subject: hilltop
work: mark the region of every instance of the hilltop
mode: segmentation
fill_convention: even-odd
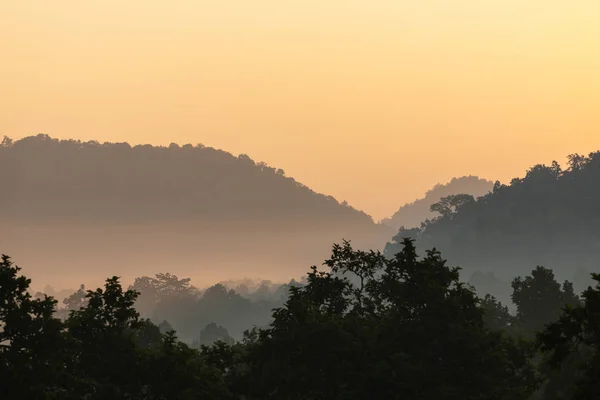
[[[136,271],[161,270],[160,263],[183,267],[178,272],[222,279],[247,275],[244,270],[273,279],[275,274],[283,279],[302,273],[315,262],[324,259],[332,242],[346,238],[368,247],[384,242],[393,232],[387,227],[374,223],[370,216],[329,196],[317,193],[285,174],[283,170],[253,160],[245,154],[237,156],[210,147],[172,144],[167,147],[54,139],[44,134],[13,141],[6,137],[0,147],[0,214],[3,251],[19,256],[24,266],[36,255],[45,260],[36,262],[56,271],[46,271],[40,279],[71,273],[71,267],[59,260],[67,254],[74,267],[79,259],[94,260],[95,265],[82,272],[105,277],[109,270],[128,276]],[[295,265],[297,269],[290,272],[289,265]]]
[[[425,220],[433,218],[437,215],[435,212],[430,211],[430,206],[439,201],[443,197],[456,194],[469,194],[478,197],[488,193],[493,187],[493,182],[474,176],[462,176],[464,177],[454,178],[446,184],[438,184],[428,191],[423,198],[414,201],[414,202],[405,204],[396,211],[392,216],[381,221],[382,223],[395,229],[396,231],[402,227],[409,228],[419,227]]]
[[[46,135],[38,135],[15,141],[6,138],[0,150],[0,182],[8,198],[4,196],[0,213],[1,218],[48,220],[89,220],[126,222],[191,220],[214,221],[233,219],[247,221],[281,220],[286,223],[318,222],[324,224],[335,222],[354,225],[369,225],[373,223],[370,216],[345,204],[341,204],[332,197],[317,193],[286,175],[284,171],[254,160],[243,154],[237,157],[224,151],[200,145],[171,145],[167,147],[144,145],[131,146],[127,143],[104,143],[54,139]]]

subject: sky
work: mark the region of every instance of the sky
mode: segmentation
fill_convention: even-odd
[[[401,205],[422,196],[432,185],[469,174],[506,182],[536,163],[564,162],[567,154],[600,150],[600,0],[418,0],[254,0],[0,0],[0,134],[16,139],[42,132],[58,138],[156,144],[201,143],[237,154],[244,153],[279,168],[315,190],[346,201],[378,219],[391,215]]]

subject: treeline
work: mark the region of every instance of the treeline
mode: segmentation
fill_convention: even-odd
[[[169,220],[184,221],[269,221],[280,224],[300,223],[325,224],[335,222],[366,227],[373,224],[371,217],[331,197],[319,194],[291,178],[285,176],[284,171],[253,160],[246,155],[234,156],[230,153],[201,145],[178,145],[174,143],[167,147],[144,145],[131,146],[127,143],[101,143],[94,141],[60,140],[41,134],[14,141],[6,136],[0,145],[0,184],[3,188],[3,195],[0,201],[0,217],[13,220],[60,221],[91,221],[128,223]]]
[[[473,288],[459,280],[459,268],[449,268],[439,252],[432,250],[419,258],[412,240],[403,239],[401,251],[389,258],[378,252],[354,250],[348,242],[335,246],[323,272],[313,266],[305,285],[289,285],[286,303],[273,310],[269,326],[248,330],[241,341],[231,341],[216,323],[208,325],[201,336],[220,339],[210,346],[191,347],[179,341],[168,323],[156,324],[141,317],[134,305],[142,298],[135,288],[124,290],[116,276],[107,280],[104,288],[80,293],[77,304],[63,320],[56,316],[56,301],[48,296],[33,297],[28,292],[30,282],[6,255],[1,258],[0,272],[0,392],[8,398],[57,399],[305,399],[506,399],[569,399],[578,400],[598,398],[600,387],[597,373],[600,369],[600,275],[593,276],[597,284],[578,296],[569,282],[558,283],[551,270],[539,266],[528,276],[512,280],[512,298],[517,310],[514,316],[492,296],[478,297]],[[152,290],[188,290],[188,282],[166,274],[137,280],[134,286],[150,285],[145,302],[153,304]]]
[[[554,270],[557,275],[569,279],[573,279],[573,260],[577,260],[577,265],[590,271],[598,271],[597,261],[600,257],[600,214],[598,210],[600,199],[600,151],[584,156],[576,154],[568,156],[568,166],[564,171],[557,162],[548,165],[537,165],[528,170],[524,178],[515,178],[507,185],[496,182],[491,192],[476,199],[472,195],[461,194],[446,196],[431,206],[431,210],[437,212],[439,216],[426,221],[420,227],[413,229],[402,229],[386,249],[386,254],[390,257],[400,249],[402,237],[409,236],[417,239],[417,247],[421,250],[435,247],[443,251],[449,260],[462,266],[469,274],[479,270],[493,273],[501,279],[509,279],[531,265],[542,264]]]

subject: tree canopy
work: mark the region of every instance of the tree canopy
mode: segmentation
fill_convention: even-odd
[[[348,242],[334,247],[332,256],[326,263],[330,271],[320,271],[313,267],[306,286],[291,289],[290,297],[284,306],[274,311],[273,320],[269,328],[247,333],[245,349],[232,349],[220,348],[220,357],[215,357],[214,350],[208,352],[220,363],[227,379],[235,381],[232,387],[252,399],[315,399],[408,398],[431,399],[447,398],[466,399],[526,399],[536,388],[537,378],[529,357],[529,348],[519,341],[486,327],[480,301],[471,289],[458,280],[458,268],[449,268],[436,250],[429,251],[424,258],[419,259],[411,240],[404,240],[404,250],[391,260],[379,253],[354,250]],[[347,278],[346,274],[358,276],[358,284]],[[245,364],[247,374],[239,376]]]
[[[55,399],[174,399],[305,400],[384,398],[388,399],[527,400],[586,400],[598,397],[598,316],[600,312],[600,274],[592,275],[597,283],[578,296],[569,280],[559,284],[552,270],[538,266],[527,276],[514,278],[511,284],[515,313],[491,295],[477,296],[475,288],[459,279],[459,267],[449,267],[439,251],[433,248],[420,257],[412,239],[403,238],[401,250],[392,259],[377,251],[355,250],[348,241],[335,245],[323,268],[312,267],[303,284],[291,281],[281,302],[265,316],[265,302],[280,295],[279,289],[270,290],[267,281],[256,285],[256,297],[251,300],[220,283],[202,291],[191,286],[189,280],[166,272],[137,279],[127,291],[123,288],[118,277],[107,278],[103,287],[88,291],[82,286],[59,307],[55,299],[41,293],[30,295],[30,282],[7,255],[0,260],[0,377],[0,392],[10,398]],[[249,329],[236,341],[221,321],[227,314],[226,322],[236,328],[245,323]],[[148,309],[152,319],[146,318],[135,309],[138,304]],[[146,292],[146,301],[141,303],[139,289]],[[177,329],[186,334],[180,341]],[[264,319],[262,324],[256,324],[258,316]]]

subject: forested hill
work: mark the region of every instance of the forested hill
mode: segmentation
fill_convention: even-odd
[[[568,167],[564,170],[554,161],[551,166],[537,165],[530,169],[523,178],[515,178],[507,185],[497,182],[490,193],[477,199],[464,195],[447,197],[434,207],[443,215],[425,222],[420,229],[399,233],[394,241],[403,236],[417,236],[420,249],[436,247],[445,253],[450,262],[458,264],[469,272],[475,270],[492,270],[496,276],[508,278],[518,275],[530,265],[541,265],[554,269],[558,276],[570,279],[580,267],[593,271],[599,271],[600,249],[600,152],[593,152],[589,156],[569,155]],[[386,253],[392,255],[399,247],[393,243],[387,246]]]
[[[156,147],[149,145],[130,146],[126,143],[101,143],[53,139],[46,135],[37,135],[13,142],[6,138],[0,148],[0,183],[3,189],[0,211],[2,218],[33,219],[39,220],[60,218],[63,222],[72,219],[79,221],[97,219],[101,221],[195,220],[278,221],[287,224],[301,222],[328,224],[333,222],[346,224],[368,226],[373,224],[370,216],[349,206],[341,204],[332,197],[316,193],[292,178],[286,177],[284,171],[253,160],[245,155],[236,156],[210,147],[172,144],[168,147]]]
[[[66,283],[64,277],[75,270],[99,279],[109,274],[130,277],[141,273],[160,272],[167,264],[172,272],[209,281],[245,277],[288,280],[305,272],[308,267],[327,255],[331,243],[349,239],[361,247],[379,247],[394,234],[390,229],[374,222],[370,216],[328,196],[316,193],[279,170],[242,155],[236,157],[229,153],[200,145],[157,147],[148,145],[132,146],[126,143],[103,143],[53,139],[45,134],[13,141],[5,137],[0,148],[0,240],[4,250],[21,258],[22,264],[44,266],[44,271],[26,271],[42,284],[75,285],[81,278]]]
[[[438,184],[428,191],[424,197],[413,202],[404,205],[392,216],[383,220],[382,223],[391,227],[398,231],[401,227],[410,228],[419,227],[426,219],[430,219],[438,215],[434,212],[430,211],[430,206],[439,201],[443,197],[458,194],[469,194],[478,197],[487,193],[493,188],[493,182],[474,176],[462,176],[464,177],[454,178],[449,182],[445,184]]]

